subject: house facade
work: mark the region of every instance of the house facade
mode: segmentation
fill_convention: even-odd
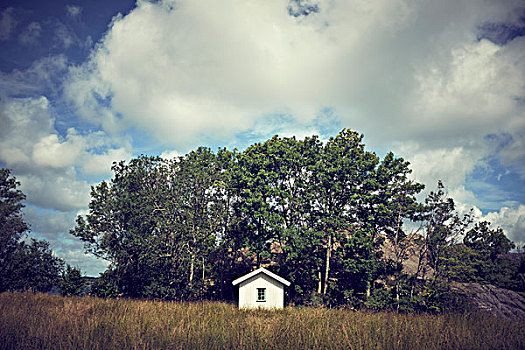
[[[232,285],[239,285],[239,308],[253,308],[276,309],[280,309],[284,307],[284,297],[285,287],[290,286],[290,282],[279,276],[263,268],[260,268],[232,281]]]

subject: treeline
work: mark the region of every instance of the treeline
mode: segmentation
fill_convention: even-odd
[[[85,242],[86,251],[110,262],[109,267],[92,286],[91,293],[105,297],[117,296],[171,300],[230,300],[236,297],[231,281],[256,267],[264,266],[293,282],[287,293],[287,301],[297,305],[324,305],[424,311],[441,311],[464,306],[462,298],[450,288],[454,282],[474,282],[488,283],[523,292],[525,288],[525,261],[517,254],[506,254],[515,247],[499,228],[492,229],[486,221],[473,225],[471,214],[460,216],[441,183],[420,203],[415,197],[425,186],[409,179],[410,170],[408,162],[390,152],[382,159],[365,148],[362,135],[350,130],[344,130],[324,143],[315,136],[299,140],[275,136],[263,143],[255,143],[243,151],[220,149],[216,152],[204,146],[174,159],[142,156],[113,164],[114,177],[92,188],[88,215],[77,217],[77,225],[70,233]],[[61,281],[76,281],[77,272],[62,268]]]
[[[65,264],[63,260],[55,256],[52,252],[47,241],[27,237],[30,228],[23,219],[21,210],[24,206],[25,195],[17,188],[20,184],[10,173],[9,169],[0,169],[0,292],[9,291],[23,291],[48,292],[55,288],[64,295],[80,295],[84,290],[84,280],[79,269]]]
[[[491,229],[487,222],[471,226],[471,215],[460,217],[455,209],[453,200],[447,197],[442,184],[421,204],[415,197],[425,186],[409,179],[409,163],[391,153],[381,159],[374,153],[366,150],[359,133],[344,130],[325,143],[315,136],[299,140],[275,136],[263,143],[255,143],[243,151],[220,149],[216,152],[202,147],[174,159],[141,156],[128,162],[113,163],[113,180],[92,188],[89,214],[77,217],[77,226],[70,232],[84,241],[89,252],[111,263],[92,289],[99,296],[121,296],[172,300],[231,299],[235,296],[230,281],[255,267],[266,266],[292,282],[287,301],[302,305],[327,304],[415,310],[439,310],[456,306],[457,299],[450,289],[450,281],[486,281],[523,291],[524,262],[503,259],[500,254],[509,252],[514,246],[500,229]],[[418,260],[417,269],[407,274],[402,263],[415,254]],[[415,235],[405,232],[406,222],[420,226]],[[388,258],[384,256],[385,244],[395,253]],[[464,244],[458,244],[458,239],[464,237]]]

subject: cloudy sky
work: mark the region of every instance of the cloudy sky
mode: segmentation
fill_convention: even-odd
[[[381,156],[390,151],[411,161],[414,177],[432,190],[441,178],[461,211],[474,208],[477,216],[502,227],[511,240],[525,243],[525,8],[522,1],[488,0],[183,0],[150,1],[58,0],[51,1],[7,0],[0,6],[0,166],[10,168],[27,196],[25,215],[35,237],[48,239],[57,255],[93,276],[106,269],[104,263],[84,254],[81,243],[68,234],[77,215],[87,212],[90,186],[111,177],[110,163],[142,154],[167,156],[183,154],[201,145],[242,149],[251,143],[265,140],[275,134],[301,137],[316,134],[326,139],[346,127],[364,134],[367,148]]]

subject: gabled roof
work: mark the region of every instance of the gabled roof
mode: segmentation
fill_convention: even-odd
[[[290,286],[291,283],[283,278],[261,267],[262,268],[260,268],[249,273],[243,276],[238,278],[232,282],[234,286],[250,278],[259,274],[259,273],[263,273],[272,278],[276,280],[286,286]]]

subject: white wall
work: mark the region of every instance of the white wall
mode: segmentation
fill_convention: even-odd
[[[284,285],[263,273],[260,273],[239,284],[239,308],[283,308],[284,304]],[[257,302],[257,288],[266,288],[266,302]]]

